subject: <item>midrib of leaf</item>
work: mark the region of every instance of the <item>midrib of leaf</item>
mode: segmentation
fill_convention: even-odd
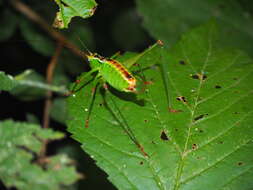
[[[174,190],[178,190],[180,187],[181,182],[181,177],[183,172],[184,164],[185,159],[188,154],[188,150],[187,150],[189,139],[191,135],[191,127],[194,123],[194,116],[198,105],[198,101],[200,93],[201,88],[203,84],[203,79],[199,80],[199,83],[197,91],[195,101],[194,99],[194,104],[192,110],[190,107],[191,111],[191,116],[189,122],[186,140],[185,144],[184,149],[181,155],[181,160],[179,161],[177,173],[175,183]],[[206,67],[208,63],[209,59],[210,55],[211,57],[212,43],[212,36],[214,27],[213,25],[208,35],[209,37],[209,43],[206,59],[201,70],[201,74],[203,75]],[[193,69],[194,68],[189,58],[185,52],[184,49],[184,47],[182,47],[185,57],[189,62],[189,63]],[[194,40],[197,41],[198,43],[198,40]]]
[[[113,150],[121,153],[127,155],[125,156],[134,157],[140,159],[145,159],[147,164],[148,164],[148,168],[149,168],[153,176],[153,178],[160,190],[164,190],[167,188],[163,187],[163,184],[159,176],[159,175],[156,174],[155,170],[147,158],[142,157],[135,154],[132,154],[130,153],[114,147],[114,146],[93,134],[94,133],[90,133],[87,129],[87,131],[86,133],[90,135],[92,137],[96,139],[103,144],[109,147]],[[131,189],[138,189],[138,187],[136,187],[134,183],[131,182],[131,179],[129,179],[129,175],[125,174],[122,169],[116,166],[115,164],[99,153],[99,151],[93,150],[87,147],[85,147],[86,150],[90,150],[87,152],[93,152],[93,153],[98,155],[109,163],[111,164],[111,166],[118,170],[122,175],[129,183],[133,188]],[[154,109],[150,109],[150,111],[154,111],[154,112],[158,111],[155,107],[154,103],[150,96],[150,100],[153,107],[154,105]],[[111,124],[113,123],[107,119],[103,118],[100,116],[94,113],[92,113],[92,114],[97,116],[109,123]],[[114,126],[115,124],[115,123],[113,124]],[[148,94],[150,94],[149,92]],[[124,107],[123,105],[122,107]],[[157,117],[156,119],[158,119]]]
[[[153,111],[154,112],[156,116],[155,119],[157,119],[159,121],[159,125],[162,130],[166,130],[165,123],[162,119],[157,108],[157,106],[154,101],[153,102],[152,96],[149,90],[148,91],[147,95],[150,97],[148,97],[152,107],[151,111]],[[157,186],[158,184],[159,189],[164,190],[166,190],[166,186],[165,188],[164,186],[161,179],[160,178],[158,174],[157,176],[153,170],[152,169],[152,173],[155,178],[154,178],[156,182]],[[181,152],[180,147],[179,147],[176,142],[176,144],[173,144],[180,154]],[[149,164],[150,167],[150,163],[147,161]]]

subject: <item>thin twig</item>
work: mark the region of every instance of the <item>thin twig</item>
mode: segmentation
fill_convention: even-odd
[[[85,56],[83,52],[76,46],[68,40],[59,32],[58,32],[54,29],[41,17],[29,7],[23,3],[19,0],[12,0],[10,1],[14,8],[26,16],[31,20],[37,24],[42,28],[53,38],[58,42],[60,42],[72,52],[76,55],[81,56],[79,57],[85,58]]]
[[[54,70],[55,68],[63,46],[61,42],[58,42],[57,47],[53,56],[51,59],[50,63],[48,64],[47,71],[46,79],[48,84],[51,85],[52,83]],[[50,112],[52,104],[52,98],[53,92],[50,90],[49,89],[46,93],[46,98],[44,106],[43,123],[43,128],[49,128],[50,120]],[[44,140],[42,146],[40,153],[40,160],[43,160],[45,157],[48,141],[49,140]]]

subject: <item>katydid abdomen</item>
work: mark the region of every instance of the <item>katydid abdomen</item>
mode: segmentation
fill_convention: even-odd
[[[106,82],[113,87],[120,91],[131,92],[135,92],[136,90],[136,80],[130,72],[121,64],[118,61],[110,59],[107,59],[96,54],[92,54],[87,56],[90,63],[91,68],[97,70],[98,70],[99,74],[105,82]]]

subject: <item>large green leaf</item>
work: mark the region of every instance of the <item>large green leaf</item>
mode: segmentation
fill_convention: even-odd
[[[223,32],[222,42],[227,45],[236,46],[248,51],[251,55],[253,48],[253,46],[251,42],[253,38],[252,32],[253,28],[253,20],[251,14],[242,8],[242,7],[237,0],[167,0],[136,0],[138,10],[142,16],[144,21],[143,25],[150,33],[155,38],[165,41],[170,46],[176,42],[183,32],[187,31],[191,27],[195,26],[207,21],[212,17],[216,18]]]
[[[96,0],[55,0],[59,7],[59,13],[58,11],[54,22],[54,26],[58,28],[66,28],[69,26],[68,25],[73,17],[78,16],[83,18],[87,18],[93,15],[95,11],[97,4],[95,1]]]
[[[143,56],[138,62],[143,68],[151,64],[158,64],[158,66],[143,70],[147,83],[145,93],[140,94],[144,99],[135,99],[133,94],[120,93],[113,90],[113,94],[103,93],[103,89],[97,92],[89,124],[89,128],[85,128],[85,121],[94,84],[91,82],[68,99],[68,110],[71,118],[68,122],[68,130],[73,134],[73,138],[80,142],[83,148],[96,161],[97,165],[108,173],[110,181],[120,189],[141,189],[146,190],[165,189],[200,190],[207,189],[211,190],[224,189],[250,189],[253,185],[253,149],[252,138],[253,130],[252,125],[253,119],[252,115],[253,95],[252,91],[253,75],[253,67],[251,59],[243,52],[232,49],[221,49],[218,39],[218,33],[215,24],[211,22],[192,31],[182,36],[181,40],[170,50],[163,48],[156,48]],[[123,120],[117,109],[118,106],[128,125],[148,156],[144,156],[143,151],[128,136],[122,128]]]
[[[15,187],[21,190],[35,189],[40,190],[53,190],[62,189],[61,185],[68,185],[74,183],[80,176],[76,173],[75,168],[71,165],[72,161],[65,155],[59,155],[48,157],[44,161],[43,165],[39,165],[36,160],[42,145],[42,140],[49,139],[58,139],[64,136],[62,133],[53,131],[48,129],[41,129],[38,125],[21,122],[15,122],[11,120],[8,120],[0,122],[0,178],[7,187]]]

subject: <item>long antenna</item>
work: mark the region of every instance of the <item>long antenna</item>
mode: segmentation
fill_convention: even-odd
[[[77,39],[78,39],[82,46],[87,50],[88,54],[89,55],[93,55],[92,54],[89,50],[88,48],[83,42],[78,35],[75,34]],[[85,54],[86,55],[87,57],[87,54]]]

